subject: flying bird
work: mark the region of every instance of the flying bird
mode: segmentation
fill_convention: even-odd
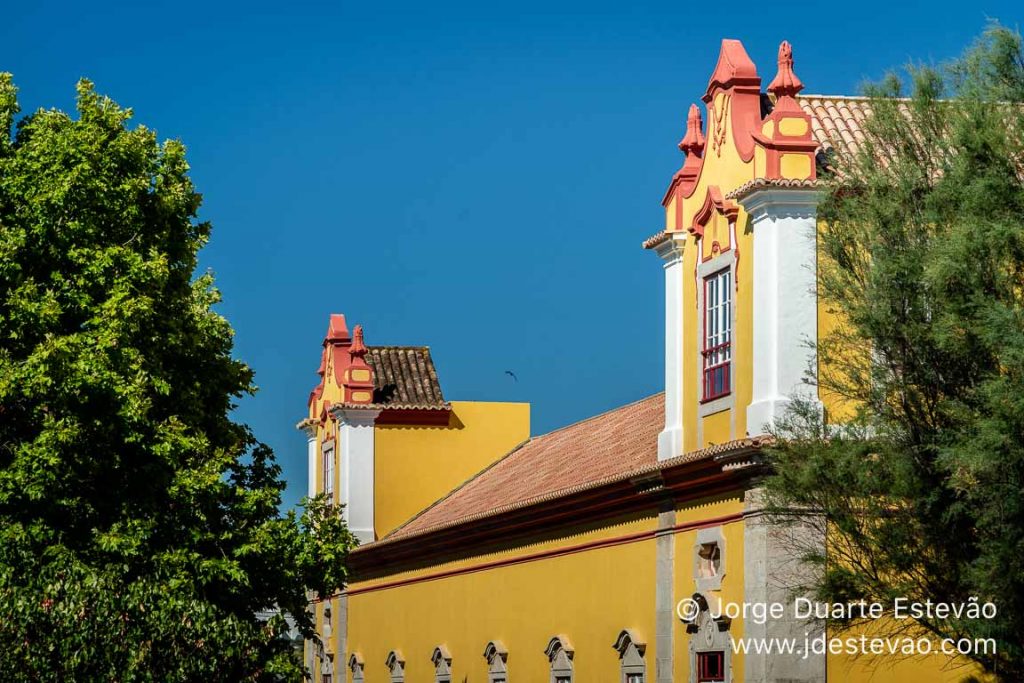
[[[510,370],[505,370],[504,374],[509,376],[516,382],[518,382],[518,379],[516,375]]]

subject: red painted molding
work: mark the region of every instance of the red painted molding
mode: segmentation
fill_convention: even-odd
[[[430,426],[447,427],[450,423],[452,411],[448,409],[392,409],[385,407],[377,418],[374,424],[381,425]]]
[[[691,104],[688,114],[685,135],[678,144],[678,148],[686,155],[683,165],[674,175],[668,189],[662,198],[662,206],[667,208],[672,198],[676,197],[677,203],[675,209],[677,226],[682,225],[682,199],[691,196],[696,187],[703,164],[703,154],[706,143],[700,111],[696,104]]]
[[[325,344],[332,343],[346,343],[351,341],[344,314],[331,314],[329,320],[329,326],[324,341]]]
[[[794,63],[791,45],[784,40],[779,47],[778,60],[778,72],[767,89],[776,97],[773,111],[764,119],[773,123],[770,135],[765,135],[760,127],[754,131],[753,138],[766,150],[764,177],[772,179],[781,179],[781,159],[784,154],[802,154],[808,157],[809,174],[807,179],[814,180],[816,176],[814,154],[818,145],[812,136],[810,116],[802,110],[795,97],[804,86],[793,70]],[[798,119],[804,121],[804,133],[797,135],[784,135],[780,130],[780,123],[785,119]]]
[[[722,41],[719,58],[702,100],[708,105],[709,125],[708,137],[710,138],[712,151],[719,155],[728,126],[731,130],[734,144],[742,160],[747,163],[753,157],[755,145],[753,137],[761,122],[760,95],[760,80],[754,64],[746,52],[741,42],[737,40],[726,39]],[[725,93],[722,111],[716,111],[715,100],[719,92]]]
[[[739,40],[731,39],[722,39],[718,61],[710,78],[705,97],[706,102],[718,89],[727,90],[737,86],[752,87],[759,88],[761,82],[755,66]]]
[[[348,349],[348,365],[343,375],[344,403],[367,404],[372,403],[374,384],[373,377],[374,371],[364,359],[369,349],[365,346],[362,324],[357,324],[354,329],[353,340]],[[353,377],[353,372],[363,370],[366,374],[366,379],[358,380]],[[363,395],[359,400],[355,397],[359,395]]]
[[[723,200],[721,191],[717,185],[709,185],[703,204],[694,216],[693,223],[688,229],[690,233],[703,238],[704,229],[716,211],[727,217],[728,221],[735,221],[739,209],[735,202],[728,200]]]

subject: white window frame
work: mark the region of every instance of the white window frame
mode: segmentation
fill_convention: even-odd
[[[700,419],[726,410],[733,413],[730,422],[730,439],[737,439],[734,409],[735,405],[736,374],[735,370],[736,338],[736,263],[734,250],[730,249],[709,259],[697,263],[694,275],[697,294],[697,351],[692,358],[696,375],[697,412]],[[709,398],[705,392],[705,348],[707,341],[705,330],[706,306],[706,291],[705,279],[726,270],[730,272],[730,292],[731,304],[727,323],[730,329],[729,391],[716,398]],[[703,443],[703,420],[697,420],[697,443]]]
[[[704,299],[702,327],[702,341],[701,352],[702,356],[701,391],[702,400],[706,402],[729,396],[732,392],[732,371],[734,286],[732,268],[727,266],[703,277]],[[712,383],[709,379],[709,372],[724,367],[724,387],[720,392],[712,393]]]

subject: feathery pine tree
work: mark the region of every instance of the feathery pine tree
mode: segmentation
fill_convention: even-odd
[[[996,604],[996,618],[923,618],[913,626],[935,638],[995,639],[996,653],[973,652],[969,659],[1002,681],[1024,681],[1024,64],[1020,35],[995,24],[958,60],[943,68],[910,67],[907,82],[894,75],[867,89],[872,115],[864,124],[865,138],[858,151],[834,156],[820,208],[818,294],[841,323],[818,343],[819,389],[846,407],[826,425],[804,404],[779,430],[779,443],[772,456],[776,474],[767,484],[776,511],[797,508],[817,511],[821,532],[827,532],[827,554],[812,550],[806,557],[821,570],[812,587],[820,599],[843,602],[862,599],[890,604],[897,597],[964,604],[973,597]]]

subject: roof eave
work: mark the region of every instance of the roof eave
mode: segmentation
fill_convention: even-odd
[[[353,570],[356,574],[368,572],[383,573],[404,563],[430,561],[459,550],[552,528],[616,515],[633,510],[650,507],[653,497],[670,496],[679,501],[734,490],[745,481],[764,472],[761,451],[770,438],[744,440],[683,455],[607,479],[506,506],[477,515],[400,536],[388,537],[355,549],[350,555]]]

